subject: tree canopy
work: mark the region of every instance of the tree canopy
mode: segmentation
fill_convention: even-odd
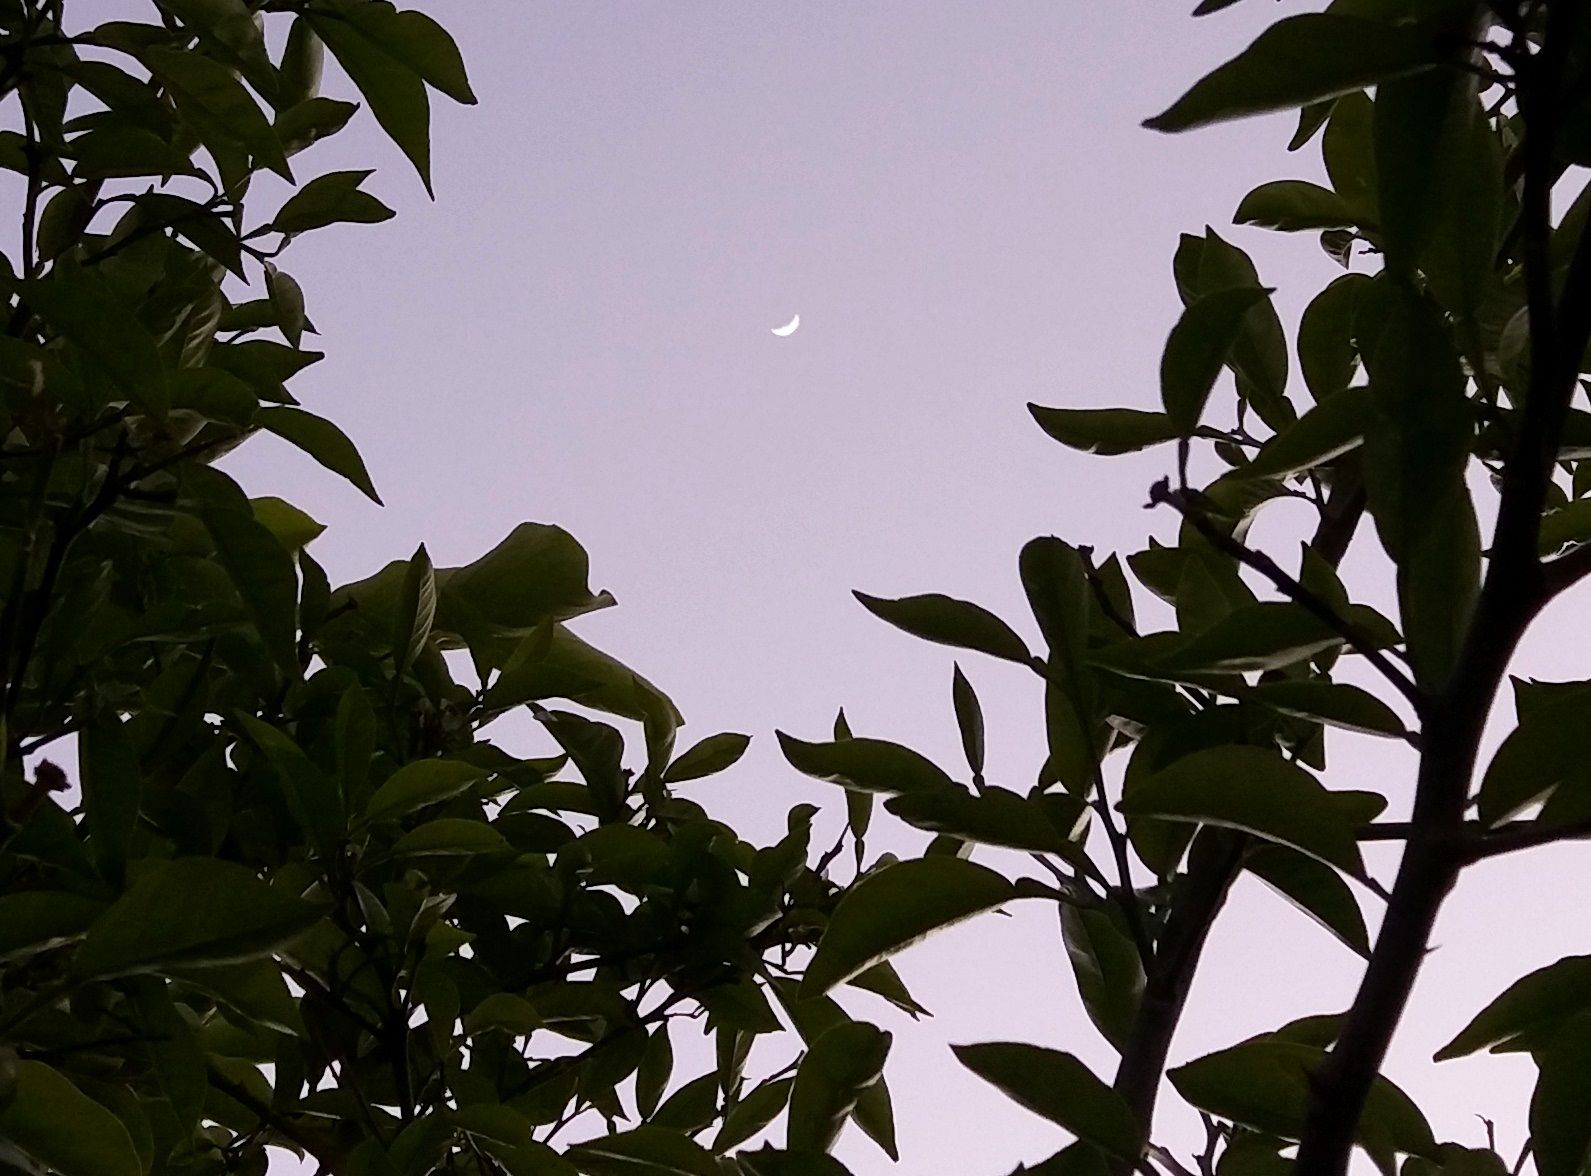
[[[890,1036],[801,985],[804,960],[843,892],[810,849],[811,807],[794,809],[778,844],[754,846],[681,791],[739,760],[748,736],[724,732],[677,749],[680,714],[663,690],[575,633],[575,620],[615,602],[590,586],[587,552],[562,528],[527,521],[473,563],[436,568],[424,547],[358,582],[334,586],[311,552],[325,528],[289,501],[250,495],[214,461],[258,432],[271,433],[381,501],[353,441],[288,391],[297,373],[320,359],[305,292],[283,265],[290,245],[394,214],[364,187],[369,170],[317,172],[310,149],[366,109],[430,187],[430,101],[475,101],[455,42],[432,18],[377,0],[162,0],[107,24],[89,3],[0,1],[0,161],[20,190],[22,245],[0,263],[0,660],[0,1172],[68,1176],[264,1173],[270,1148],[286,1148],[335,1176],[825,1171],[825,1150],[850,1118],[894,1155],[890,1096],[880,1076]],[[528,708],[559,752],[526,758],[487,734],[499,717]],[[906,1008],[916,1007],[887,962],[846,976]],[[319,93],[326,68],[340,71],[359,104]],[[783,1147],[745,1147],[784,1115]],[[752,1046],[783,1027],[794,1024],[775,1060]]]
[[[1279,178],[1241,200],[1234,231],[1184,235],[1170,266],[1183,311],[1165,339],[1158,406],[1031,408],[1036,425],[1067,448],[1104,457],[1159,447],[1166,473],[1146,495],[1178,528],[1175,541],[1107,553],[1040,536],[1016,560],[1032,616],[1016,624],[948,595],[857,596],[863,608],[913,636],[1030,669],[1043,693],[1047,755],[1021,790],[986,779],[986,726],[971,674],[951,669],[951,711],[965,764],[949,770],[906,745],[834,728],[777,735],[792,768],[844,789],[843,831],[815,847],[813,806],[794,807],[777,844],[755,846],[688,797],[691,782],[734,767],[749,737],[728,731],[676,748],[682,717],[667,693],[575,632],[614,597],[591,586],[586,550],[560,527],[527,521],[472,563],[436,568],[425,549],[336,587],[311,552],[325,528],[291,502],[250,495],[215,461],[263,429],[380,500],[353,441],[288,390],[320,354],[305,292],[282,265],[298,237],[392,217],[358,171],[314,173],[312,145],[372,116],[430,189],[430,101],[475,101],[463,60],[440,24],[381,0],[150,0],[140,20],[103,22],[81,1],[0,0],[0,165],[20,197],[21,242],[0,265],[0,802],[0,1174],[148,1176],[261,1173],[278,1147],[335,1176],[844,1176],[832,1149],[848,1121],[897,1156],[886,1064],[892,1037],[836,999],[852,988],[921,1014],[890,958],[939,929],[1019,902],[1053,907],[1084,1010],[1120,1062],[1107,1076],[1065,1050],[1017,1040],[958,1045],[963,1066],[1059,1129],[1055,1154],[1019,1173],[1342,1176],[1356,1148],[1388,1176],[1578,1176],[1591,1164],[1591,980],[1574,954],[1474,1000],[1436,1060],[1487,1050],[1528,1054],[1538,1075],[1519,1157],[1439,1138],[1421,1108],[1381,1070],[1445,899],[1464,870],[1493,858],[1591,834],[1581,726],[1591,684],[1507,677],[1521,637],[1591,570],[1590,239],[1591,11],[1573,0],[1346,0],[1282,18],[1145,125],[1169,133],[1266,112],[1297,110],[1291,151],[1319,150],[1327,183]],[[1365,965],[1355,999],[1167,1069],[1188,996],[1231,888],[1247,872],[1280,892]],[[1312,236],[1343,268],[1288,333],[1239,235],[1250,227]],[[1332,770],[1344,739],[1395,740],[1414,757],[1413,795]],[[1156,1106],[1174,1095],[1204,1116],[1204,1150],[1178,1156],[1156,1134]],[[492,724],[528,709],[556,752],[516,755]],[[878,818],[929,834],[923,853],[902,859],[867,842]],[[1250,528],[1262,509],[1289,502],[1308,525],[1261,545]],[[1481,739],[1506,683],[1514,721],[1489,760]],[[1366,864],[1370,841],[1399,850],[1390,882]],[[1361,575],[1342,572],[1354,543],[1380,553]],[[328,65],[358,103],[320,94]]]

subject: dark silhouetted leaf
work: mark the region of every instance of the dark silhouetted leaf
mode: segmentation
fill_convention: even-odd
[[[937,856],[886,865],[862,878],[839,901],[803,979],[800,990],[804,997],[817,997],[883,959],[944,928],[1017,897],[1012,884],[992,870],[958,858]]]
[[[855,597],[873,614],[915,636],[934,642],[986,653],[999,658],[1026,665],[1031,659],[1031,655],[1020,637],[995,615],[977,605],[938,594],[929,594],[890,600],[854,592]]]
[[[712,775],[727,769],[743,756],[751,740],[749,735],[727,732],[707,737],[693,746],[674,760],[663,774],[664,783],[679,783]]]
[[[1126,408],[1104,409],[1066,409],[1045,407],[1029,403],[1029,411],[1042,430],[1053,439],[1071,448],[1104,456],[1112,456],[1139,450],[1174,439],[1180,435],[1178,428],[1165,413]]]
[[[1397,26],[1333,13],[1311,13],[1285,18],[1270,26],[1241,54],[1204,77],[1167,110],[1143,124],[1154,130],[1173,132],[1240,117],[1306,105],[1424,69],[1441,60],[1431,33],[1417,26]]]
[[[791,1150],[829,1151],[855,1107],[861,1092],[880,1078],[890,1047],[891,1035],[864,1021],[847,1021],[832,1026],[816,1038],[801,1061],[790,1096],[787,1145]]]
[[[828,743],[808,743],[776,731],[781,750],[790,764],[803,773],[856,790],[894,794],[957,788],[953,780],[927,758],[912,750],[888,741],[864,738],[850,738]]]
[[[1125,797],[1120,806],[1127,815],[1198,821],[1235,828],[1290,846],[1354,875],[1364,873],[1356,838],[1356,827],[1372,817],[1365,793],[1335,793],[1327,791],[1309,773],[1270,750],[1231,745],[1194,752],[1160,771]]]
[[[980,1077],[994,1085],[1024,1107],[1048,1119],[1085,1141],[1093,1144],[1122,1159],[1133,1159],[1141,1149],[1141,1131],[1125,1101],[1081,1062],[1068,1053],[1025,1043],[989,1043],[951,1047],[958,1060]]]

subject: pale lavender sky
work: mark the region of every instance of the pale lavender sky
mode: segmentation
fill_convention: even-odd
[[[848,594],[941,591],[982,601],[1030,632],[1014,566],[1021,542],[1043,532],[1126,552],[1168,525],[1140,508],[1167,455],[1101,460],[1062,450],[1031,425],[1024,404],[1154,406],[1159,351],[1177,310],[1169,260],[1179,232],[1226,226],[1241,195],[1260,180],[1316,174],[1315,152],[1285,156],[1286,117],[1165,139],[1136,125],[1278,14],[1259,0],[1197,22],[1166,0],[877,0],[425,4],[458,36],[482,105],[435,109],[436,204],[368,125],[305,158],[320,167],[381,164],[372,187],[400,211],[388,225],[315,234],[283,259],[305,287],[328,359],[294,384],[306,405],[337,418],[359,442],[389,507],[383,511],[267,438],[227,462],[253,493],[283,493],[332,526],[314,550],[338,582],[427,544],[439,564],[466,562],[525,518],[566,525],[591,551],[595,581],[621,600],[579,630],[671,691],[689,720],[680,744],[726,729],[757,736],[740,768],[691,792],[750,834],[773,838],[790,803],[841,797],[796,775],[776,754],[774,727],[818,739],[843,703],[857,732],[909,742],[953,769],[960,761],[949,704],[950,650],[919,643],[867,616]],[[1066,1137],[958,1069],[945,1043],[1020,1038],[1076,1051],[1108,1076],[1113,1059],[1081,1014],[1050,909],[1021,905],[941,936],[902,958],[903,974],[937,1018],[915,1027],[862,993],[849,1005],[897,1032],[890,1069],[904,1157],[898,1170],[851,1130],[840,1152],[856,1173],[1002,1173],[1055,1152]],[[1505,1150],[1518,1147],[1530,1069],[1516,1060],[1428,1064],[1429,1055],[1484,1001],[1526,969],[1588,944],[1581,918],[1546,899],[1577,861],[1570,849],[1491,867],[1455,895],[1439,939],[1390,1072],[1428,1106],[1439,1136],[1479,1144],[1478,1111],[1499,1118]],[[1216,932],[1173,1054],[1180,1061],[1307,1013],[1341,1009],[1358,975],[1352,955],[1257,884],[1242,883]],[[1014,668],[963,658],[988,712],[992,780],[1025,790],[1044,756],[1038,685]],[[1309,239],[1230,229],[1254,253],[1288,323],[1334,268]],[[1334,734],[1335,787],[1407,780],[1405,759]],[[1547,676],[1574,676],[1573,651],[1538,640],[1531,668]],[[1168,1096],[1158,1138],[1186,1146],[1196,1122]],[[1378,555],[1367,532],[1348,565],[1372,570]],[[798,312],[803,325],[787,340],[768,333]]]

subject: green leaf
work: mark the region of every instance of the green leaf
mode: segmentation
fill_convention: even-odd
[[[426,83],[459,103],[473,105],[477,100],[469,85],[463,60],[453,40],[443,27],[423,12],[395,10],[389,2],[361,4],[358,8],[345,9],[367,39],[379,45],[382,50],[420,75]]]
[[[442,818],[425,823],[406,833],[395,843],[391,852],[394,857],[426,855],[467,856],[510,850],[508,842],[490,825],[482,821],[465,818]]]
[[[1249,310],[1225,360],[1236,376],[1237,394],[1273,429],[1281,429],[1297,416],[1286,396],[1288,357],[1285,333],[1268,293]],[[1239,287],[1262,287],[1256,267],[1249,255],[1207,226],[1198,252],[1194,290],[1198,296]],[[1188,305],[1196,296],[1182,290],[1182,277],[1178,275],[1179,291]]]
[[[1545,557],[1555,554],[1562,548],[1569,545],[1578,545],[1591,539],[1591,499],[1579,499],[1568,503],[1544,515],[1540,527],[1538,542],[1538,552]]]
[[[579,862],[593,885],[614,885],[637,891],[642,890],[668,868],[670,860],[667,843],[654,834],[631,825],[607,824],[582,834],[560,850],[560,859]]]
[[[643,1119],[650,1119],[657,1107],[672,1075],[674,1054],[666,1019],[651,1032],[637,1070],[635,1089],[636,1107]]]
[[[740,1152],[735,1158],[741,1169],[749,1176],[852,1176],[851,1170],[831,1156],[820,1153],[779,1149],[765,1147],[754,1152]]]
[[[1246,314],[1272,292],[1268,288],[1242,286],[1205,293],[1189,304],[1169,335],[1162,357],[1160,375],[1164,411],[1182,435],[1191,435],[1198,425],[1215,382],[1244,327]]]
[[[1120,910],[1113,905],[1086,908],[1063,902],[1059,907],[1062,936],[1085,1012],[1103,1037],[1119,1051],[1124,1047],[1135,1023],[1146,978],[1142,958]]]
[[[356,104],[317,96],[288,108],[279,115],[274,125],[285,154],[291,156],[342,130],[359,108]]]
[[[477,1103],[462,1107],[447,1116],[453,1126],[467,1132],[472,1142],[498,1162],[509,1176],[577,1176],[577,1169],[549,1146],[532,1138],[533,1125],[526,1117],[509,1107],[488,1103]],[[389,1154],[395,1154],[402,1139],[401,1135]]]
[[[914,791],[891,797],[884,805],[892,813],[912,826],[938,833],[946,833],[963,840],[1043,853],[1076,853],[1078,849],[1053,823],[1044,802],[992,786],[976,796],[958,788]],[[1067,795],[1052,798],[1075,808],[1074,821],[1082,816],[1082,803]]]
[[[1330,13],[1311,13],[1285,18],[1271,25],[1241,54],[1204,77],[1167,110],[1143,124],[1152,130],[1174,132],[1256,114],[1302,106],[1354,91],[1430,67],[1442,58],[1431,32],[1418,26],[1395,25]]]
[[[426,759],[405,764],[392,774],[374,793],[365,807],[363,820],[368,823],[401,817],[419,808],[451,798],[464,791],[487,774],[486,769],[460,760]]]
[[[1591,781],[1584,749],[1584,732],[1591,719],[1591,695],[1568,692],[1521,713],[1518,725],[1505,737],[1484,773],[1477,799],[1480,821],[1492,827],[1509,819],[1558,788],[1571,785],[1577,793],[1584,790]]]
[[[1012,884],[992,870],[958,858],[938,856],[888,864],[862,877],[839,901],[801,983],[802,997],[820,996],[874,964],[944,928],[1018,897]]]
[[[870,967],[848,981],[850,985],[878,995],[915,1019],[933,1015],[913,997],[891,963],[884,961]]]
[[[325,531],[326,527],[292,504],[273,496],[249,499],[253,518],[265,527],[285,550],[295,553],[312,542]]]
[[[530,1002],[518,994],[507,992],[494,992],[489,994],[463,1017],[462,1024],[465,1034],[473,1037],[490,1032],[502,1032],[513,1038],[528,1036],[545,1026]]]
[[[105,908],[105,902],[66,891],[40,890],[0,894],[0,960],[5,960],[58,945],[82,935]]]
[[[1504,227],[1506,182],[1503,145],[1474,90],[1467,88],[1450,107],[1442,131],[1441,147],[1434,165],[1437,200],[1436,222],[1419,262],[1435,298],[1454,315],[1479,327],[1497,285],[1498,246]]]
[[[1346,202],[1332,190],[1301,180],[1282,180],[1261,184],[1244,197],[1234,215],[1234,223],[1290,232],[1355,226],[1355,220]]]
[[[10,1097],[0,1102],[0,1137],[58,1176],[142,1176],[144,1170],[132,1139],[123,1123],[103,1106],[86,1096],[59,1072],[38,1060],[17,1061]]]
[[[293,23],[283,50],[280,75],[279,107],[287,109],[312,99],[319,95],[324,65],[324,44],[314,32],[309,22],[300,17]]]
[[[1282,669],[1309,659],[1321,652],[1344,644],[1344,638],[1301,605],[1290,602],[1268,601],[1237,608],[1213,626],[1187,640],[1166,659],[1167,665],[1181,672],[1246,672]]]
[[[743,756],[751,740],[751,736],[735,733],[720,733],[702,740],[676,758],[661,776],[664,783],[680,783],[712,775],[726,770]]]
[[[305,301],[302,289],[294,278],[271,263],[266,263],[264,276],[269,302],[274,313],[274,318],[289,343],[296,348],[300,345],[306,324]]]
[[[1092,786],[1100,757],[1096,736],[1098,725],[1098,688],[1085,658],[1093,606],[1087,563],[1077,549],[1053,537],[1039,537],[1026,544],[1019,555],[1019,573],[1028,601],[1050,651],[1043,669],[1046,682],[1044,706],[1049,760],[1045,772],[1073,793],[1080,793]]]
[[[583,547],[564,529],[553,525],[523,522],[489,552],[466,566],[437,573],[441,592],[440,615],[474,647],[474,635],[461,613],[492,626],[494,637],[512,637],[511,648],[546,619],[561,621],[614,604],[613,597],[605,592],[593,593],[588,585],[589,559]]]
[[[26,302],[58,333],[72,343],[108,375],[121,394],[152,416],[163,418],[170,400],[164,368],[156,340],[106,282],[90,272],[56,265],[48,278],[24,283]]]
[[[1419,258],[1436,227],[1440,183],[1437,162],[1442,150],[1443,129],[1452,106],[1465,98],[1471,79],[1456,70],[1432,70],[1378,85],[1374,107],[1373,131],[1381,246],[1391,270],[1412,276]]]
[[[1360,295],[1372,279],[1363,274],[1347,274],[1336,279],[1311,300],[1302,315],[1297,334],[1297,348],[1301,370],[1310,393],[1318,403],[1347,390],[1358,367],[1358,353],[1355,343],[1355,312]]]
[[[122,884],[129,846],[137,827],[142,781],[138,754],[124,724],[114,712],[108,712],[86,727],[78,736],[81,780],[87,840],[101,874],[117,888]]]
[[[1325,1054],[1320,1046],[1273,1036],[1259,1037],[1203,1057],[1167,1072],[1177,1092],[1195,1107],[1253,1129],[1291,1140],[1301,1135],[1309,1099],[1309,1075]],[[1380,1075],[1373,1082],[1356,1138],[1376,1158],[1390,1160],[1389,1152],[1431,1156],[1437,1146],[1423,1115],[1405,1093]]]
[[[670,698],[653,684],[603,652],[586,643],[562,625],[553,625],[546,653],[509,666],[488,691],[486,702],[491,708],[504,708],[534,699],[561,698],[647,724],[650,732],[661,728],[670,730],[684,720]],[[502,636],[513,637],[516,631],[492,625],[486,642],[471,641],[471,652],[477,656],[484,647],[492,661],[491,649]],[[456,624],[461,613],[458,599],[443,585],[442,614],[447,624]],[[527,610],[541,605],[528,590],[523,605]],[[526,589],[549,587],[546,581],[523,584]],[[601,605],[570,605],[571,610]]]
[[[713,1143],[714,1150],[721,1153],[746,1141],[764,1129],[783,1111],[790,1100],[794,1076],[765,1080],[733,1105],[726,1114]]]
[[[276,174],[292,183],[292,174],[272,124],[227,66],[203,54],[173,50],[149,49],[142,55],[156,78],[169,90],[180,112],[214,153],[218,136],[239,145]]]
[[[839,784],[847,789],[890,794],[953,789],[959,787],[937,765],[913,750],[887,741],[867,738],[849,738],[827,743],[807,743],[781,732],[775,732],[786,760],[799,771],[819,779]]]
[[[1433,1061],[1445,1061],[1486,1049],[1496,1052],[1523,1049],[1539,1050],[1547,1048],[1565,1023],[1591,1010],[1591,956],[1569,956],[1531,972],[1513,983],[1476,1015],[1464,1029],[1434,1054]]]
[[[1229,745],[1195,752],[1159,771],[1124,798],[1119,807],[1127,815],[1200,822],[1236,828],[1294,848],[1355,876],[1364,874],[1355,831],[1368,817],[1362,816],[1366,793],[1329,793],[1309,773],[1267,749]]]
[[[343,811],[345,800],[339,788],[340,780],[321,770],[287,734],[247,713],[238,712],[238,722],[264,754],[275,771],[286,798],[287,806],[296,820],[309,831],[323,851],[344,827]]]
[[[633,1130],[590,1141],[569,1149],[566,1155],[580,1170],[594,1176],[723,1176],[713,1154],[696,1144],[685,1134],[655,1126],[643,1126]]]
[[[1092,599],[1085,562],[1077,548],[1054,537],[1038,537],[1025,544],[1019,556],[1019,574],[1032,611],[1049,648],[1072,680],[1079,674],[1086,650]],[[1074,681],[1068,684],[1077,701],[1085,701],[1083,683]]]
[[[894,600],[872,597],[858,591],[852,593],[868,611],[908,633],[929,641],[972,650],[1025,665],[1031,661],[1031,655],[1022,639],[1003,621],[981,606],[938,594],[919,595]]]
[[[324,467],[346,479],[375,503],[381,504],[363,461],[354,445],[338,426],[323,418],[298,408],[285,406],[269,406],[261,409],[257,417],[260,426],[298,447]]]
[[[263,34],[245,0],[159,0],[160,6],[179,18],[186,27],[198,35],[200,43],[221,59],[237,66],[255,89],[270,102],[279,98],[279,79],[269,60]]]
[[[158,970],[166,964],[232,963],[264,956],[318,922],[323,908],[269,885],[247,868],[217,859],[184,858],[146,864],[126,893],[94,922],[72,960],[73,972],[80,976],[103,977]]]
[[[373,172],[365,170],[331,172],[309,181],[282,205],[269,227],[273,231],[291,235],[310,231],[338,223],[376,224],[390,219],[396,214],[374,196],[360,190],[360,186]]]
[[[70,145],[75,163],[72,173],[74,179],[91,183],[98,180],[193,175],[198,171],[187,154],[153,132],[137,127],[109,125],[91,130],[75,138]]]
[[[1139,1153],[1144,1135],[1125,1101],[1072,1054],[1025,1043],[989,1043],[951,1047],[958,1060],[980,1077],[994,1085],[1019,1104],[1053,1122],[1085,1141],[1096,1145],[1115,1156],[1131,1162]]]
[[[1591,1148],[1591,1050],[1591,1015],[1582,1015],[1559,1027],[1551,1042],[1536,1055],[1538,1077],[1529,1108],[1530,1143],[1539,1176],[1575,1176],[1584,1171]]]
[[[1474,410],[1466,395],[1466,381],[1440,308],[1406,285],[1382,275],[1361,299],[1361,314],[1368,308],[1378,329],[1363,351],[1376,409],[1368,418],[1362,461],[1368,503],[1384,547],[1397,564],[1401,619],[1419,684],[1435,688],[1450,672],[1467,630],[1479,587],[1480,539],[1465,475],[1474,441]]]
[[[1242,472],[1248,476],[1282,478],[1321,466],[1361,445],[1371,407],[1371,393],[1367,387],[1343,389],[1321,400],[1298,420],[1267,442]]]
[[[1393,710],[1373,695],[1356,686],[1317,679],[1291,681],[1283,680],[1261,683],[1246,696],[1282,712],[1360,733],[1402,738],[1408,733],[1401,720]]]
[[[1103,409],[1068,409],[1044,407],[1029,402],[1028,411],[1047,435],[1064,445],[1083,452],[1111,456],[1132,452],[1175,439],[1181,434],[1167,414],[1127,408]]]
[[[416,69],[394,52],[390,38],[383,35],[387,19],[364,10],[390,7],[373,0],[337,0],[302,14],[366,100],[378,123],[413,164],[428,193],[432,194],[430,171],[430,109],[424,80]]]
[[[212,540],[218,562],[230,578],[271,657],[287,680],[299,678],[297,606],[298,584],[292,556],[269,529],[247,512],[225,508],[206,508],[201,516]]]
[[[172,968],[172,975],[217,997],[232,1013],[278,1032],[305,1036],[306,1028],[300,1015],[298,1000],[289,991],[280,964],[275,959],[263,958],[243,963],[200,966],[186,969]]]
[[[711,1071],[678,1088],[651,1117],[652,1126],[694,1134],[707,1126],[719,1113],[719,1082],[717,1073]]]
[[[848,1021],[833,1026],[817,1037],[801,1060],[790,1097],[787,1146],[791,1149],[827,1152],[833,1145],[863,1090],[880,1079],[890,1047],[891,1035],[864,1021]]]
[[[837,1002],[828,996],[803,997],[797,981],[789,979],[775,979],[770,986],[789,1016],[802,1040],[809,1046],[832,1027],[854,1020]],[[892,1105],[886,1080],[881,1077],[860,1092],[853,1116],[855,1124],[893,1160],[898,1161]],[[901,1002],[898,995],[887,995],[892,985],[869,983],[884,969],[892,970],[886,962],[864,970],[849,981],[852,985],[879,992],[909,1012],[922,1012],[921,1007],[909,1000]]]
[[[985,727],[982,709],[974,689],[957,664],[953,666],[952,699],[965,758],[975,777],[982,777],[985,761]]]
[[[426,548],[422,542],[408,563],[395,612],[391,646],[394,663],[394,675],[401,678],[415,662],[429,642],[437,608],[437,589],[435,572]]]
[[[1246,867],[1359,955],[1368,958],[1370,950],[1367,931],[1362,914],[1351,890],[1336,871],[1313,858],[1281,845],[1267,845],[1251,851],[1245,859]]]

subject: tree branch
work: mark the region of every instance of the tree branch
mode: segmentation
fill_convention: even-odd
[[[1146,967],[1145,989],[1112,1085],[1133,1112],[1148,1148],[1155,1106],[1172,1040],[1192,985],[1204,945],[1253,840],[1245,834],[1208,826],[1199,830],[1190,849],[1186,871],[1178,879],[1152,963]],[[1365,496],[1357,478],[1346,474],[1332,489],[1308,546],[1332,567],[1339,565],[1364,514]],[[1112,1170],[1118,1176],[1129,1176],[1134,1165],[1119,1164]]]

